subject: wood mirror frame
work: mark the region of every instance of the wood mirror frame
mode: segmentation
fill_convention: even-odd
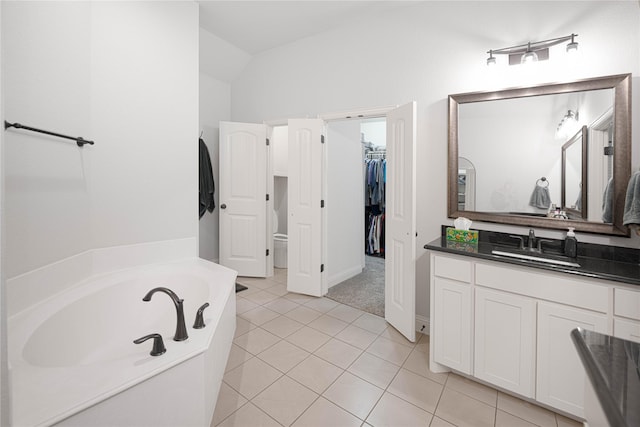
[[[477,221],[507,224],[522,226],[565,230],[569,227],[574,227],[576,231],[621,236],[629,236],[629,229],[623,225],[623,214],[626,189],[631,173],[631,74],[623,74],[587,79],[564,83],[557,83],[493,91],[456,94],[448,96],[448,217],[455,218],[462,216]],[[457,192],[458,170],[458,108],[460,104],[566,93],[595,90],[614,89],[614,144],[613,219],[612,223],[589,222],[579,219],[560,220],[558,219],[514,214],[458,210],[458,196]]]

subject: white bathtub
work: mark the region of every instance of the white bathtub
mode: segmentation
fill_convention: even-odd
[[[219,265],[195,258],[181,261],[145,266],[92,277],[58,295],[23,311],[9,318],[9,358],[12,393],[12,417],[14,426],[66,425],[91,426],[209,426],[235,330],[235,272]],[[168,287],[184,300],[184,312],[189,338],[181,342],[172,341],[176,325],[176,309],[168,295],[156,293],[148,303],[141,300],[149,290],[159,286]],[[136,346],[132,340],[155,332],[162,334],[167,352],[160,356],[149,356],[153,339]],[[207,301],[210,305],[204,312],[206,328],[192,329],[197,308]]]

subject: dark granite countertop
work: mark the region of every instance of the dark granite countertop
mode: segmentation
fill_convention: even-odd
[[[506,257],[492,254],[492,250],[510,250],[517,249],[518,240],[509,236],[512,234],[484,231],[479,231],[479,240],[477,244],[472,244],[449,241],[445,236],[446,226],[442,226],[443,233],[440,237],[426,244],[424,248],[430,250],[474,257],[494,261],[586,277],[609,280],[634,285],[640,285],[640,250],[636,249],[586,243],[578,242],[578,256],[572,260],[578,263],[581,267],[574,267]],[[564,240],[553,240],[544,246],[544,253],[552,256],[556,255],[561,256],[564,250]]]
[[[598,333],[577,328],[570,334],[597,397],[611,426],[630,427],[640,425],[640,343],[629,341]]]

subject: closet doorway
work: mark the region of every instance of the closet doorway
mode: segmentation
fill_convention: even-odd
[[[326,296],[338,302],[384,317],[385,293],[385,226],[386,116],[366,119],[354,119],[328,122],[327,128],[327,203],[331,206],[339,206],[339,209],[329,209],[327,214],[328,232],[328,292]]]

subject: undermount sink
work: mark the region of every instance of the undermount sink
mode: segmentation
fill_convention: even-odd
[[[566,260],[558,259],[560,257],[553,257],[549,255],[538,253],[530,253],[514,252],[502,250],[492,250],[491,254],[502,256],[519,259],[539,262],[557,265],[575,267],[580,267],[580,264],[575,262]]]

